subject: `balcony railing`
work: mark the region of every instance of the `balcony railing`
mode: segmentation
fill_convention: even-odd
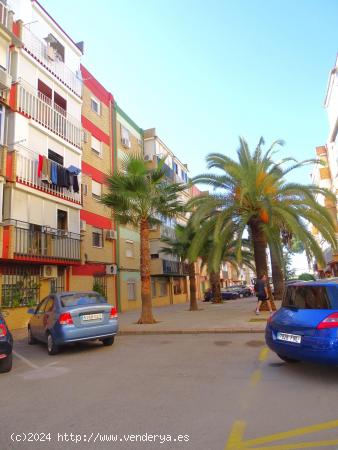
[[[50,104],[50,100],[42,94],[36,91],[24,82],[20,81],[17,86],[17,109],[53,132],[76,147],[81,148],[82,140],[82,130],[81,123],[70,115],[64,110],[57,105]]]
[[[25,50],[41,63],[42,65],[73,92],[81,98],[82,92],[82,80],[80,76],[73,72],[63,61],[51,59],[48,55],[48,44],[32,33],[27,27],[23,27],[23,34],[22,38]]]
[[[26,256],[34,259],[38,259],[72,261],[80,261],[80,251],[81,235],[63,230],[55,229],[49,227],[33,225],[28,223],[17,221],[10,221],[15,228],[15,235],[14,254],[17,256]]]
[[[16,168],[16,177],[17,181],[26,185],[47,193],[51,194],[64,199],[75,202],[81,204],[81,192],[77,193],[64,187],[55,186],[42,181],[38,174],[38,156],[39,155],[35,154],[36,158],[24,156],[18,152],[16,152],[16,159],[17,163]]]
[[[171,239],[175,239],[176,238],[176,234],[174,229],[165,225],[161,224],[160,227],[160,233],[161,237],[166,237]]]
[[[189,267],[187,263],[183,263],[178,261],[164,260],[162,260],[163,268],[163,273],[167,275],[180,275],[184,276],[189,274]]]

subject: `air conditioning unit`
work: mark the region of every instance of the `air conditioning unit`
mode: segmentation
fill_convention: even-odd
[[[110,264],[105,266],[106,268],[106,274],[109,275],[116,275],[118,270],[118,268],[116,264]]]
[[[86,221],[84,220],[80,220],[80,231],[86,231]]]
[[[131,148],[131,144],[130,140],[126,138],[122,138],[121,141],[123,146],[127,148]]]
[[[41,278],[57,278],[57,266],[47,265],[45,265],[41,267],[41,271],[40,274]]]
[[[117,234],[116,230],[110,229],[111,230],[106,230],[106,240],[113,240],[117,239]]]
[[[53,47],[49,45],[47,48],[47,56],[50,60],[55,61],[56,59],[56,51]]]
[[[11,87],[12,82],[12,78],[10,74],[5,69],[0,66],[0,90],[9,90]]]

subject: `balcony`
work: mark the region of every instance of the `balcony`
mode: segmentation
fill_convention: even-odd
[[[70,201],[81,204],[81,192],[77,193],[64,187],[56,186],[43,181],[41,179],[38,175],[38,154],[31,152],[32,156],[30,157],[24,156],[18,152],[15,152],[16,166],[16,181],[20,183],[38,190],[58,197]]]
[[[160,227],[160,237],[165,237],[171,239],[176,239],[176,234],[174,229],[165,225],[161,224]]]
[[[168,260],[159,258],[157,259],[151,259],[151,275],[156,275],[179,276],[187,276],[189,273],[189,267],[187,263],[181,263],[183,262]]]
[[[68,114],[67,112],[57,105],[51,103],[50,99],[37,91],[24,82],[20,81],[17,85],[17,97],[16,102],[17,106],[17,110],[23,113],[71,144],[81,149],[82,141],[82,127],[80,122]]]
[[[0,3],[0,25],[12,33],[13,17],[13,11],[10,10],[6,5],[1,2]]]
[[[55,229],[45,226],[40,226],[18,221],[10,221],[10,225],[14,225],[14,257],[27,257],[31,259],[51,261],[49,260],[59,260],[60,262],[75,261],[80,261],[80,251],[81,235],[64,230]]]
[[[23,45],[25,50],[38,61],[60,81],[64,84],[74,93],[81,98],[82,92],[82,78],[75,73],[62,61],[57,59],[53,59],[47,43],[43,41],[31,32],[27,27],[23,27],[22,34]]]

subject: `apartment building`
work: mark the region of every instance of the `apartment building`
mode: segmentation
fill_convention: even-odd
[[[188,279],[188,263],[179,260],[176,256],[167,255],[160,250],[165,246],[161,239],[164,235],[173,238],[175,235],[174,229],[177,223],[184,225],[187,221],[186,215],[179,215],[176,220],[169,220],[154,228],[150,234],[151,272],[152,294],[153,304],[157,306],[161,305],[186,302],[189,298]],[[156,128],[144,130],[144,153],[145,157],[149,162],[150,167],[157,165],[159,160],[164,158],[165,162],[163,167],[168,181],[186,183],[188,180],[188,170],[187,165],[182,163],[166,145],[156,134]],[[182,202],[185,203],[191,198],[191,190],[188,189],[180,194]]]
[[[116,241],[117,235],[111,210],[103,205],[100,201],[102,196],[107,190],[107,178],[114,170],[113,121],[112,123],[113,97],[86,68],[81,65],[81,72],[83,81],[82,108],[82,124],[84,132],[81,167],[82,171],[82,208],[80,212],[80,225],[82,252],[82,264],[78,266],[73,266],[70,286],[72,290],[94,289],[101,293],[113,304],[117,304],[117,291],[116,276],[117,272],[116,257]]]
[[[118,232],[117,250],[118,258],[118,284],[119,310],[124,311],[141,308],[141,290],[140,267],[140,236],[139,231],[129,226],[118,225]],[[115,103],[114,125],[115,129],[117,156],[117,169],[121,171],[121,164],[123,157],[129,154],[143,154],[143,130]]]
[[[316,157],[322,161],[324,165],[316,165],[313,170],[312,177],[312,181],[319,186],[324,187],[330,190],[335,194],[337,200],[338,188],[338,57],[337,57],[333,68],[330,72],[324,104],[328,118],[329,131],[326,144],[321,146],[316,147]],[[321,276],[331,274],[338,277],[338,255],[322,238],[318,230],[313,229],[313,232],[323,249],[326,266],[322,267],[315,262],[315,268]],[[337,201],[333,202],[329,200],[324,200],[321,195],[318,199],[331,213],[337,225],[337,237],[338,235]]]
[[[36,0],[15,0],[12,13],[1,2],[0,17],[7,17],[7,24],[11,29],[1,31],[1,43],[12,40],[9,50],[1,63],[11,79],[11,87],[8,96],[8,109],[1,107],[1,119],[3,134],[1,150],[3,186],[0,261],[1,267],[1,301],[3,307],[11,307],[10,324],[25,324],[27,307],[52,292],[70,289],[71,268],[81,263],[80,211],[81,207],[81,158],[83,133],[81,123],[82,93],[82,81],[80,67],[83,45],[75,42],[55,21]]]

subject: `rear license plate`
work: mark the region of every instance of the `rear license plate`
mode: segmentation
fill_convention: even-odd
[[[295,343],[300,344],[301,342],[301,336],[297,335],[290,334],[284,333],[279,332],[278,334],[277,332],[277,339],[280,340]]]
[[[103,316],[103,314],[101,313],[95,313],[97,314],[92,314],[82,315],[81,317],[83,321],[100,320],[102,320]]]

